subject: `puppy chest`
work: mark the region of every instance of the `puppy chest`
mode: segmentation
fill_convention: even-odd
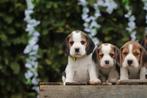
[[[139,68],[131,68],[133,67],[130,68],[129,66],[128,71],[129,79],[139,79],[140,73],[140,72]]]
[[[103,76],[108,76],[111,70],[111,68],[100,68],[99,70],[100,74],[105,75]]]
[[[89,77],[88,70],[87,66],[78,65],[80,66],[78,67],[73,70],[74,72],[74,80],[78,82],[84,82],[89,80]]]

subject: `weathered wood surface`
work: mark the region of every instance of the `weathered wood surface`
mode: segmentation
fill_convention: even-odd
[[[61,83],[49,83],[45,82],[40,84],[40,95],[39,93],[40,98],[147,98],[147,81],[145,80],[143,81],[134,80],[130,81],[121,81],[120,85],[70,85],[72,84],[65,86],[61,85]],[[133,83],[135,84],[131,84],[131,82]]]

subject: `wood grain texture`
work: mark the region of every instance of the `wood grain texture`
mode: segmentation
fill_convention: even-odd
[[[40,95],[39,93],[40,98],[147,98],[147,86],[146,84],[134,85],[130,84],[129,86],[130,82],[129,80],[129,84],[125,85],[93,85],[69,85],[65,86],[61,85],[49,85],[50,83],[42,85],[40,85]],[[131,81],[135,83],[135,80]],[[126,80],[125,82],[127,82]]]

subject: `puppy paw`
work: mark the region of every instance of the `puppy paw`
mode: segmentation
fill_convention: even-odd
[[[101,80],[97,79],[93,80],[90,80],[89,83],[90,84],[94,85],[102,83],[101,82]]]
[[[104,85],[111,85],[113,84],[107,81],[102,83]]]
[[[117,78],[113,78],[109,80],[109,82],[114,83],[115,83],[119,80]]]
[[[117,81],[129,80],[128,78],[121,78]]]

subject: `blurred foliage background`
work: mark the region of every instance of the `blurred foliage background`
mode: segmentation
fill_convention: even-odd
[[[67,62],[67,58],[64,54],[62,48],[63,43],[65,36],[73,30],[78,29],[83,30],[83,22],[81,18],[81,6],[79,6],[77,0],[35,0],[35,11],[32,17],[33,17],[41,22],[39,26],[36,28],[41,34],[39,41],[39,54],[40,56],[38,60],[39,64],[38,70],[40,81],[61,81],[61,74],[64,69]],[[28,40],[27,36],[28,32],[25,31],[26,25],[24,21],[24,11],[26,8],[26,4],[25,0],[0,0],[0,52],[1,50],[0,59],[0,94],[1,98],[32,98],[36,95],[35,91],[31,90],[31,85],[27,85],[24,75],[27,69],[24,67],[26,57],[23,53],[24,48],[27,44]],[[97,32],[97,37],[103,42],[110,42],[117,45],[119,47],[125,42],[129,39],[129,34],[126,30],[127,25],[128,21],[124,16],[127,11],[124,6],[122,0],[115,0],[119,6],[111,15],[107,13],[103,7],[101,10],[102,16],[98,19],[98,23],[102,26]],[[143,38],[145,25],[145,12],[143,9],[143,2],[140,0],[129,0],[130,2],[129,4],[133,11],[133,13],[136,17],[137,33],[137,39],[139,40]],[[91,6],[95,0],[87,0],[90,2],[89,7],[92,13],[93,8]],[[125,2],[128,0],[123,0]]]

